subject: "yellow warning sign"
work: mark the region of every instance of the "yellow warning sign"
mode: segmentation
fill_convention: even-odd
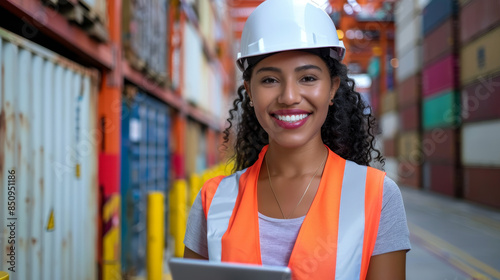
[[[52,209],[49,216],[49,218],[47,226],[47,231],[51,231],[54,230],[54,212]]]

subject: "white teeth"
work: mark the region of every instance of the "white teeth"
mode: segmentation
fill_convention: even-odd
[[[309,115],[307,114],[301,114],[299,115],[275,115],[279,120],[289,122],[294,122],[299,121],[307,117]]]

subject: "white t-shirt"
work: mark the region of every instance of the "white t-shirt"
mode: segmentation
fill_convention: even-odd
[[[386,176],[384,180],[383,190],[382,209],[377,237],[374,250],[372,255],[376,255],[403,250],[407,251],[411,249],[409,238],[409,232],[401,193],[395,182]],[[292,219],[279,219],[268,217],[259,212],[259,226],[261,254],[262,263],[266,265],[274,265],[287,266],[297,236],[305,216]],[[208,258],[207,239],[207,225],[204,213],[200,194],[198,194],[189,214],[184,244],[191,250],[202,256]]]

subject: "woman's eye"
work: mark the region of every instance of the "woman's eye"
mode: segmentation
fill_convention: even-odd
[[[267,84],[276,83],[277,81],[276,79],[272,78],[264,78],[262,81],[262,83]]]
[[[302,78],[302,81],[305,82],[312,82],[318,80],[313,76],[306,76]]]

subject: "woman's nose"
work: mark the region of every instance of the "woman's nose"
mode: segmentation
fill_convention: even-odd
[[[296,84],[296,83],[289,81],[288,81],[282,85],[281,92],[278,98],[278,102],[285,105],[291,105],[300,103],[302,97]]]

